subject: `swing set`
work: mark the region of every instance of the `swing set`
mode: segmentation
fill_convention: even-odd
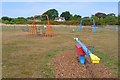
[[[76,29],[79,31],[83,30],[82,29],[82,24],[83,20],[91,20],[93,22],[92,29],[93,32],[96,32],[96,27],[95,20],[92,18],[89,18],[85,19],[81,19],[80,24],[80,26]]]

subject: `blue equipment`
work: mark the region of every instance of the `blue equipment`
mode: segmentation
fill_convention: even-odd
[[[79,31],[83,30],[82,29],[82,21],[85,20],[92,20],[93,23],[92,27],[92,31],[95,32],[96,32],[96,28],[95,21],[93,18],[88,18],[86,19],[81,19],[80,24],[80,26],[76,29]]]

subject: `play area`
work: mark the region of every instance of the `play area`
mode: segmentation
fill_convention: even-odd
[[[118,32],[114,30],[112,30],[108,28],[104,28],[96,27],[93,20],[93,24],[91,28],[91,26],[85,27],[87,26],[82,26],[82,22],[81,20],[80,25],[76,26],[72,26],[68,27],[70,25],[51,25],[48,19],[48,23],[44,25],[36,25],[35,22],[28,26],[2,26],[3,44],[3,55],[2,53],[3,59],[3,78],[6,77],[12,78],[13,77],[20,78],[18,77],[26,78],[24,77],[33,78],[63,78],[113,78],[117,77],[117,70],[118,72],[117,63],[118,65],[117,56],[118,50],[117,46],[118,42],[117,36]],[[41,31],[39,30],[43,31],[45,32],[39,32]],[[26,28],[27,27],[27,30],[25,30]],[[39,27],[40,29],[36,28]]]
[[[1,64],[2,71],[1,73],[3,79],[19,79],[17,78],[24,79],[44,79],[42,78],[49,79],[63,79],[65,78],[72,79],[76,78],[81,79],[87,78],[88,79],[98,78],[97,79],[101,78],[105,79],[109,78],[115,80],[119,77],[119,70],[118,49],[119,51],[118,42],[118,38],[120,31],[119,27],[120,23],[120,15],[118,12],[119,2],[111,2],[107,1],[103,2],[102,1],[98,2],[88,1],[82,2],[84,1],[73,1],[75,2],[67,1],[31,1],[33,0],[28,1],[24,0],[25,1],[21,1],[5,1],[1,2],[2,12],[0,20],[1,30],[1,51],[2,55]]]

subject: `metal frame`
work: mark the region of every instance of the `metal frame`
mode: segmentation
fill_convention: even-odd
[[[47,14],[43,14],[45,15],[39,15],[34,16],[34,21],[36,17],[37,16],[45,16],[47,19],[47,26],[45,35],[46,37],[49,36],[53,36],[53,34],[52,27],[51,27],[49,18]],[[37,30],[35,22],[32,22],[32,25],[30,31],[32,34],[37,34]]]
[[[87,19],[81,19],[80,24],[80,26],[76,29],[79,31],[83,30],[82,29],[82,21],[85,20],[92,20],[93,24],[92,27],[92,31],[95,32],[96,32],[96,28],[95,21],[93,18],[89,18]]]

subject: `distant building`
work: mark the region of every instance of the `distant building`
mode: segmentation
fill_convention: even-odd
[[[56,17],[54,21],[60,22],[64,22],[65,20],[65,18],[63,17]]]

